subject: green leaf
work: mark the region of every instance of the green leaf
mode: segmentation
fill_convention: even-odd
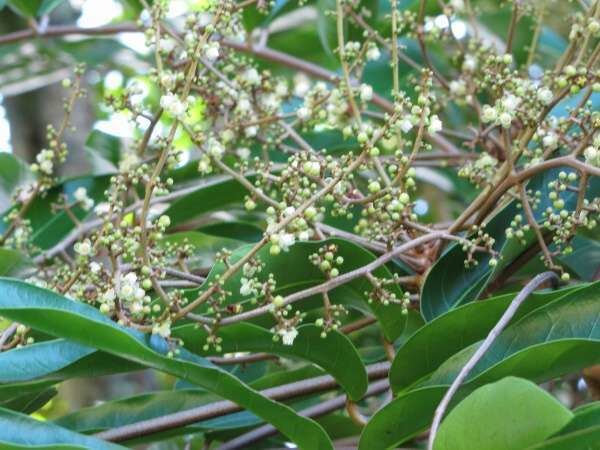
[[[338,255],[343,257],[344,262],[339,268],[341,274],[361,267],[375,260],[374,254],[351,242],[341,239],[330,239],[318,242],[298,242],[287,251],[275,256],[270,255],[269,248],[265,247],[256,254],[266,266],[261,273],[265,277],[272,272],[278,282],[274,294],[283,295],[323,283],[326,279],[322,271],[317,267],[309,263],[309,256],[324,246],[333,244],[338,247]],[[352,306],[361,310],[368,310],[377,317],[387,339],[392,342],[402,334],[407,322],[407,316],[402,314],[402,306],[394,304],[386,305],[375,302],[368,304],[363,293],[373,288],[366,278],[358,278],[329,292],[331,302]],[[224,283],[224,289],[233,293],[233,297],[229,301],[239,301],[242,273],[239,272]],[[206,287],[227,269],[221,261],[213,267],[207,278]],[[229,259],[230,264],[233,264],[244,256],[254,245],[246,245],[236,250]],[[374,276],[390,279],[393,275],[385,266],[373,271]],[[402,298],[402,293],[396,285],[392,285],[388,288],[398,298]],[[194,298],[200,291],[193,291],[187,295]],[[410,312],[411,319],[418,314]],[[247,302],[250,307],[250,298]],[[294,266],[296,270],[289,269]]]
[[[406,388],[432,372],[449,357],[471,344],[483,339],[500,318],[516,294],[506,294],[479,302],[470,303],[449,311],[427,323],[408,339],[406,343],[399,348],[393,361],[389,376],[392,389],[397,392]],[[519,309],[512,321],[513,324],[522,317],[536,308],[574,291],[574,287],[554,291],[533,293]]]
[[[292,345],[285,345],[280,342],[274,342],[272,333],[266,329],[247,323],[239,323],[222,328],[218,334],[223,340],[222,345],[224,353],[246,352],[264,352],[289,357],[296,357],[313,362],[332,375],[340,384],[353,400],[360,400],[366,392],[368,382],[365,368],[358,353],[348,338],[343,334],[336,332],[330,332],[325,339],[320,336],[322,329],[314,325],[305,325],[298,327],[298,335]],[[205,330],[198,328],[194,325],[187,325],[173,329],[173,335],[184,340],[186,348],[195,353],[202,354],[206,353],[202,348],[208,335]]]
[[[112,450],[123,449],[124,447],[67,430],[51,423],[38,421],[31,418],[25,415],[1,408],[0,409],[0,442],[4,442],[27,448],[35,448],[32,446],[46,446],[42,448],[84,448],[90,450]],[[2,448],[20,448],[18,447],[6,447],[2,444]],[[70,445],[63,447],[66,444]]]
[[[191,268],[210,267],[214,262],[214,257],[216,253],[224,249],[233,250],[239,247],[243,242],[239,240],[213,236],[196,231],[187,231],[166,235],[161,244],[170,244],[180,248],[185,242],[192,247],[193,251],[190,257],[186,262]]]
[[[17,188],[24,185],[33,180],[33,176],[30,171],[28,166],[22,161],[11,154],[2,152],[0,152],[0,211],[4,211],[12,204],[12,196]]]
[[[560,435],[567,434],[593,427],[600,426],[600,401],[590,403],[586,404],[574,410],[575,417],[557,434]]]
[[[165,356],[168,350],[167,343],[156,335],[149,336],[117,325],[90,306],[69,300],[57,294],[16,280],[0,279],[0,314],[5,317],[20,322],[40,331],[68,339],[173,375],[187,380],[236,403],[272,424],[303,449],[332,449],[331,442],[320,426],[310,419],[301,417],[288,407],[264,397],[226,372],[220,369],[204,359],[182,350],[177,359]]]
[[[38,410],[48,403],[58,392],[55,388],[50,388],[43,390],[34,392],[24,393],[14,398],[0,402],[0,407],[27,414],[30,414]]]
[[[598,308],[598,299],[600,295],[600,281],[584,288],[579,289],[535,310],[503,331],[483,358],[473,369],[467,381],[488,382],[510,375],[518,376],[538,381],[545,380],[600,362],[600,329],[597,325],[600,318],[600,308]],[[448,384],[453,380],[464,365],[478,343],[454,355],[435,371],[426,384],[435,385]]]
[[[121,149],[121,140],[117,137],[103,132],[99,130],[93,130],[86,139],[85,148],[92,171],[94,175],[114,174],[117,170],[119,164]]]
[[[235,239],[246,242],[258,242],[263,237],[263,230],[254,224],[243,222],[221,222],[204,226],[198,229],[197,231],[214,236],[217,236],[226,238]]]
[[[580,449],[585,450],[600,450],[600,425],[588,428],[549,439],[542,443],[527,448],[527,450],[576,450]]]
[[[230,179],[226,177],[213,177],[197,183],[191,193],[177,200],[172,202],[170,206],[165,212],[171,219],[173,223],[179,224],[185,221],[214,210],[223,210],[229,205],[243,202],[244,198],[247,194],[246,189],[235,180]]]
[[[53,11],[53,10],[66,0],[43,0],[43,1],[37,12],[37,15],[40,16],[46,15]]]
[[[483,358],[475,367],[457,395],[456,401],[477,387],[510,376],[517,376],[541,382],[600,362],[600,313],[597,302],[600,295],[600,282],[577,290],[533,311],[503,331]],[[363,431],[360,448],[369,450],[386,449],[416,435],[429,425],[435,409],[447,388],[473,353],[479,344],[475,343],[450,358],[426,381],[426,385],[402,393],[374,415]]]
[[[519,450],[542,441],[560,429],[572,419],[573,414],[548,393],[530,381],[513,377],[508,377],[496,382],[478,388],[455,407],[442,423],[434,443],[434,450]]]
[[[526,244],[522,245],[517,238],[507,239],[505,232],[516,215],[522,213],[516,201],[513,201],[492,218],[484,227],[484,232],[489,234],[496,241],[494,247],[500,254],[499,263],[493,269],[488,263],[491,257],[489,253],[477,253],[476,258],[478,264],[468,269],[464,268],[465,253],[462,249],[462,244],[458,243],[451,245],[429,271],[421,292],[421,311],[424,318],[428,321],[457,306],[477,299],[485,287],[511,263],[533,245],[538,242],[532,230],[526,233],[524,239]],[[527,187],[532,190],[541,192],[541,201],[533,213],[539,222],[542,218],[542,214],[550,204],[548,198],[549,191],[548,184],[551,180],[556,179],[559,171],[572,172],[569,168],[562,167],[546,171],[532,179]],[[565,209],[571,209],[576,205],[577,197],[576,192],[568,192],[563,194],[561,198],[565,201]],[[600,194],[600,183],[593,183],[588,189],[587,196],[591,199]]]
[[[18,251],[7,248],[0,248],[0,276],[5,276],[14,275],[27,265],[28,260],[24,254]]]
[[[443,397],[446,390],[446,386],[427,386],[403,393],[377,411],[371,418],[363,430],[359,443],[359,450],[386,450],[417,435],[429,426],[435,409]]]
[[[59,380],[76,377],[97,376],[133,370],[141,369],[143,366],[97,351],[93,348],[62,339],[49,340],[18,348],[0,354],[0,383],[16,383],[44,379]]]
[[[17,13],[22,16],[27,17],[35,17],[42,3],[42,0],[8,0],[8,5]]]

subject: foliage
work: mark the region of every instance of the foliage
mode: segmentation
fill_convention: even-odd
[[[152,449],[296,447],[327,450],[344,441],[365,450],[405,448],[501,450],[600,448],[600,408],[593,388],[600,359],[600,274],[599,261],[600,163],[600,1],[474,0],[205,1],[121,0],[121,16],[97,29],[58,23],[58,17],[77,16],[76,2],[0,0],[1,15],[24,29],[0,36],[0,54],[22,73],[17,77],[0,61],[0,92],[22,92],[68,65],[73,75],[61,81],[66,93],[62,114],[46,130],[47,142],[28,163],[7,152],[0,159],[0,448],[107,449],[147,445]],[[131,136],[124,138],[99,125],[85,131],[85,148],[68,148],[75,104],[87,101],[104,122],[123,121]],[[82,407],[65,406],[63,390],[81,383],[117,385],[117,395],[102,393]],[[60,167],[69,167],[68,152],[85,154],[89,171],[70,177],[58,176]],[[527,282],[544,270],[555,273],[563,286],[544,285],[534,293]],[[120,36],[133,32],[144,39],[147,52],[133,51]],[[120,385],[128,377],[140,379],[132,393]],[[118,73],[116,84],[101,80]],[[590,390],[582,389],[584,368]]]

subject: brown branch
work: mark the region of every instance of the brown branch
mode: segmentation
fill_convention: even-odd
[[[219,447],[219,450],[234,450],[246,448],[253,443],[270,436],[276,435],[279,431],[270,424],[266,424],[247,433],[241,435],[225,443]],[[322,416],[338,409],[343,408],[346,404],[346,396],[342,395],[320,403],[299,412],[301,416],[312,418]],[[365,398],[380,394],[389,389],[389,381],[386,379],[382,379],[370,385],[364,397]]]
[[[163,416],[134,423],[104,431],[93,435],[97,438],[114,442],[121,442],[181,427],[205,420],[241,411],[241,407],[230,401],[220,401],[213,403]],[[330,374],[316,377],[260,391],[262,395],[273,400],[284,400],[334,389],[338,387],[336,380]],[[367,374],[370,380],[377,380],[387,377],[390,365],[387,361],[367,366]]]

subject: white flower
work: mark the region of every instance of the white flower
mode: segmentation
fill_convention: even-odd
[[[89,210],[93,207],[94,201],[88,197],[86,188],[82,187],[80,187],[75,190],[74,194],[73,194],[76,201],[80,203],[82,208],[85,210]]]
[[[509,128],[511,124],[512,120],[512,115],[507,112],[503,112],[499,117],[498,119],[500,124],[505,128]]]
[[[462,66],[463,70],[467,71],[468,72],[472,72],[476,70],[477,66],[477,60],[474,56],[470,55],[466,55]]]
[[[99,273],[101,269],[101,265],[98,262],[94,261],[90,263],[90,271],[95,274]]]
[[[305,96],[305,94],[309,91],[310,87],[310,79],[306,75],[302,73],[298,73],[294,78],[294,95],[301,98]]]
[[[214,138],[210,138],[208,144],[208,153],[212,156],[217,159],[220,159],[223,155],[225,151],[225,150],[222,145],[218,140]]]
[[[275,94],[280,97],[284,97],[288,95],[289,93],[289,89],[286,81],[282,80],[278,81],[275,87]]]
[[[254,286],[252,280],[253,279],[241,278],[240,295],[244,296],[248,296],[254,294],[255,292]]]
[[[159,46],[160,50],[164,52],[169,53],[176,47],[176,43],[174,39],[168,38],[161,38],[159,42]]]
[[[367,102],[371,100],[373,97],[373,88],[369,85],[365,84],[361,84],[360,89],[360,97],[363,102]]]
[[[241,147],[243,148],[238,148],[236,151],[237,156],[241,159],[244,160],[248,160],[251,154],[250,149],[249,149],[245,147]]]
[[[281,335],[283,344],[289,346],[293,345],[293,343],[298,334],[298,332],[295,328],[291,328],[289,329],[285,329],[279,330],[279,334]]]
[[[243,113],[249,112],[252,108],[252,106],[248,98],[244,96],[239,99],[237,105],[237,110]]]
[[[96,215],[101,216],[108,214],[110,211],[110,204],[107,202],[100,202],[94,209],[94,211]]]
[[[111,303],[115,301],[116,296],[115,292],[113,288],[111,288],[102,294],[101,298],[103,302],[107,303]]]
[[[413,124],[411,120],[408,118],[406,118],[402,120],[399,125],[401,130],[405,133],[407,133],[413,128]]]
[[[212,62],[216,61],[219,57],[220,51],[219,53],[220,46],[218,42],[214,41],[207,44],[207,45],[204,52],[204,56],[211,62]]]
[[[366,54],[367,60],[371,61],[375,61],[379,59],[381,55],[381,54],[377,46],[373,45],[368,50]]]
[[[249,68],[244,72],[242,76],[244,81],[250,85],[256,85],[260,84],[261,80],[260,74],[258,72],[255,68]]]
[[[284,217],[288,217],[294,214],[295,213],[295,209],[293,206],[289,206],[284,209],[283,214]]]
[[[514,112],[521,102],[521,99],[512,94],[507,94],[502,100],[502,105],[506,112]]]
[[[551,90],[547,88],[540,88],[537,92],[537,97],[543,104],[547,105],[551,103],[553,99],[553,94]]]
[[[140,161],[136,153],[132,152],[126,152],[122,157],[119,166],[120,171],[126,172],[134,170],[140,165]]]
[[[308,120],[310,118],[311,114],[310,110],[306,107],[302,106],[304,107],[300,107],[296,112],[297,117],[301,120],[304,121]]]
[[[592,146],[588,146],[584,151],[584,156],[586,160],[586,163],[596,166],[600,165],[600,160],[599,155],[600,157],[600,152],[594,147]]]
[[[295,237],[293,234],[289,233],[283,233],[279,235],[279,245],[283,251],[288,251],[291,246],[294,245],[295,241]]]
[[[247,126],[244,131],[244,135],[249,138],[252,137],[256,136],[258,132],[258,127],[256,126]]]
[[[33,184],[29,184],[24,186],[19,190],[17,198],[19,202],[24,203],[30,200],[30,199],[33,194],[34,190]]]
[[[50,160],[44,160],[38,164],[41,171],[49,175],[50,174],[52,173],[53,169],[53,162]]]
[[[166,320],[159,325],[157,324],[154,325],[152,331],[153,334],[157,334],[163,337],[163,338],[167,338],[170,337],[171,333],[171,322],[170,320]]]
[[[482,121],[485,123],[494,122],[497,118],[497,113],[496,109],[489,105],[484,105],[482,111]]]
[[[93,252],[93,248],[90,239],[86,239],[82,241],[75,244],[74,247],[75,252],[81,255],[82,256],[90,256]]]
[[[430,122],[428,128],[428,132],[431,133],[436,133],[442,130],[443,126],[442,122],[441,121],[438,117],[437,115],[433,115],[432,117],[431,115]]]
[[[160,100],[160,104],[163,109],[172,115],[176,117],[182,117],[185,113],[187,108],[185,103],[180,100],[174,93],[169,93],[162,96]]]
[[[558,144],[558,136],[554,133],[549,133],[542,138],[542,143],[544,147],[549,149],[553,149],[557,148]]]
[[[87,198],[87,191],[85,187],[80,187],[76,189],[73,195],[76,200],[82,202],[86,200]]]
[[[466,85],[464,81],[465,80],[454,80],[450,82],[449,86],[451,93],[457,96],[463,96],[466,92]]]

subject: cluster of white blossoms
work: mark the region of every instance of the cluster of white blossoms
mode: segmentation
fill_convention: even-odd
[[[81,256],[86,257],[88,257],[93,256],[94,252],[93,244],[91,243],[90,239],[85,239],[83,240],[74,244],[74,248],[75,252]]]
[[[584,155],[586,162],[591,165],[596,167],[600,167],[600,133],[595,137],[593,145],[587,147],[584,151]]]
[[[517,96],[512,93],[507,93],[496,102],[494,106],[484,105],[482,111],[482,119],[484,123],[493,123],[497,125],[500,125],[504,128],[509,128],[517,113],[522,100]]]
[[[88,195],[87,189],[84,187],[80,187],[75,190],[73,196],[74,198],[84,210],[88,211],[94,206],[94,202]]]
[[[187,102],[181,100],[176,94],[172,93],[167,93],[161,97],[160,102],[160,106],[168,113],[176,118],[180,119],[183,118],[187,110]]]
[[[132,314],[141,314],[144,310],[144,303],[148,303],[150,300],[145,291],[138,281],[137,276],[135,272],[130,272],[120,278],[120,285],[118,291],[118,298],[127,305]]]
[[[36,163],[32,164],[31,168],[33,172],[39,171],[47,175],[51,175],[54,169],[54,164],[55,154],[52,150],[44,149],[38,153],[36,157]]]

